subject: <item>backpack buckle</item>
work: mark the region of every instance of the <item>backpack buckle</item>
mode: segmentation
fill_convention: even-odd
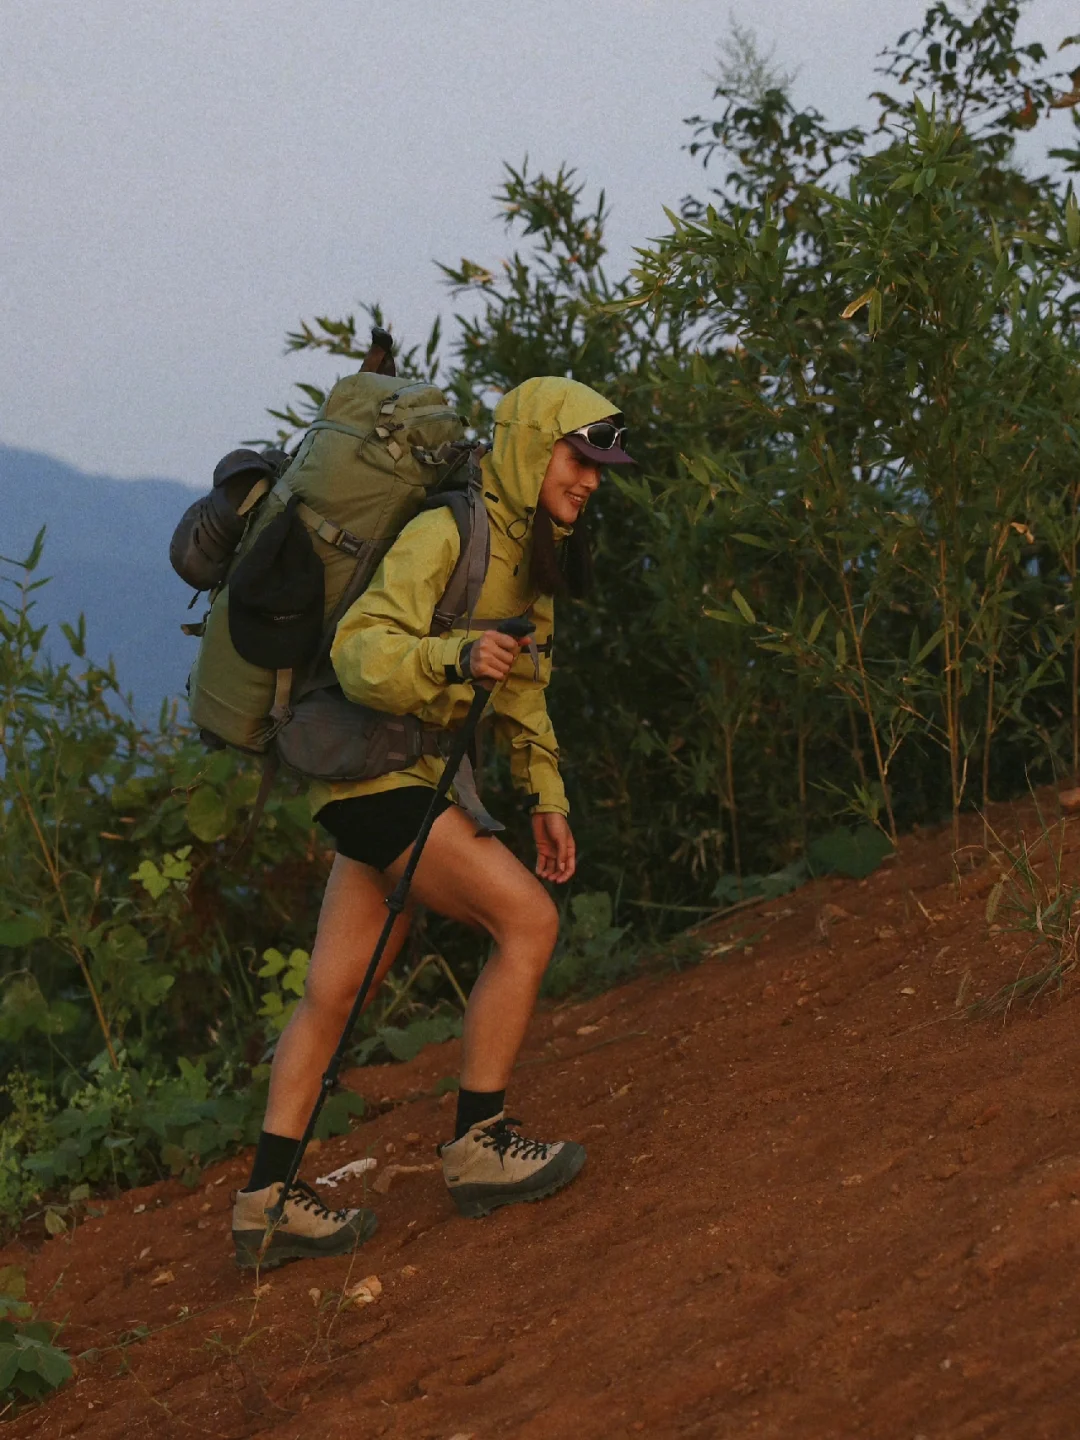
[[[358,558],[364,549],[364,542],[347,531],[343,530],[336,542],[336,547],[351,557]]]

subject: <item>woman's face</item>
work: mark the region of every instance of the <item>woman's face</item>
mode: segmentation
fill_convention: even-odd
[[[587,501],[599,486],[601,475],[600,467],[585,458],[568,441],[560,439],[556,441],[541,487],[539,503],[557,524],[572,526],[577,522]]]

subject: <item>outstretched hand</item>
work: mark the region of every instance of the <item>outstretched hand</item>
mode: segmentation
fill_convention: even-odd
[[[532,815],[532,829],[537,852],[536,873],[541,879],[564,884],[573,876],[576,866],[576,846],[569,824],[565,816],[555,813],[543,813]]]

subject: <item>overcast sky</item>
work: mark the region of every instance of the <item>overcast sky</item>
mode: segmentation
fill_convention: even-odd
[[[265,407],[285,401],[294,379],[327,380],[337,363],[283,355],[283,334],[305,316],[342,314],[362,300],[381,300],[399,337],[421,338],[437,310],[451,311],[432,260],[496,262],[509,246],[490,199],[504,160],[552,169],[565,159],[611,200],[614,265],[624,262],[632,246],[664,230],[663,210],[697,185],[698,167],[679,149],[687,137],[682,117],[710,106],[716,48],[731,15],[754,28],[781,68],[799,69],[795,98],[815,102],[834,121],[871,120],[875,54],[924,11],[923,0],[480,0],[454,5],[426,0],[182,0],[4,0],[0,75],[0,442],[46,452],[90,470],[122,476],[162,475],[204,485],[218,456],[249,436],[271,433]],[[1054,44],[1077,25],[1076,0],[1030,0],[1024,30]]]

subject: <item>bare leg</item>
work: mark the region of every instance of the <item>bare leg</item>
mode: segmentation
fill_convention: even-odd
[[[496,947],[471,992],[465,1016],[461,1078],[462,1088],[488,1092],[503,1089],[508,1082],[535,1003],[536,996],[557,938],[558,913],[539,880],[494,837],[477,838],[474,825],[461,810],[454,808],[443,813],[434,824],[413,880],[411,898],[448,917],[487,931]],[[388,869],[388,875],[396,880],[408,859],[405,854]]]
[[[558,912],[538,880],[496,838],[478,838],[472,823],[459,808],[451,808],[435,821],[412,883],[411,898],[447,917],[487,931],[496,947],[472,991],[465,1016],[461,1081],[463,1088],[488,1092],[506,1088],[557,936]],[[407,862],[407,851],[383,874],[339,855],[335,860],[325,893],[304,996],[279,1040],[274,1059],[264,1129],[281,1136],[300,1138],[318,1094],[321,1076],[337,1044],[385,918],[385,896]],[[397,957],[408,931],[408,912],[393,931],[368,1001]]]
[[[384,901],[390,885],[378,871],[339,855],[335,859],[325,891],[304,995],[279,1040],[274,1056],[264,1129],[278,1135],[300,1138],[319,1092],[321,1076],[337,1044],[387,915]],[[409,929],[408,911],[396,923],[366,1003],[370,1004],[381,982],[395,960]]]

